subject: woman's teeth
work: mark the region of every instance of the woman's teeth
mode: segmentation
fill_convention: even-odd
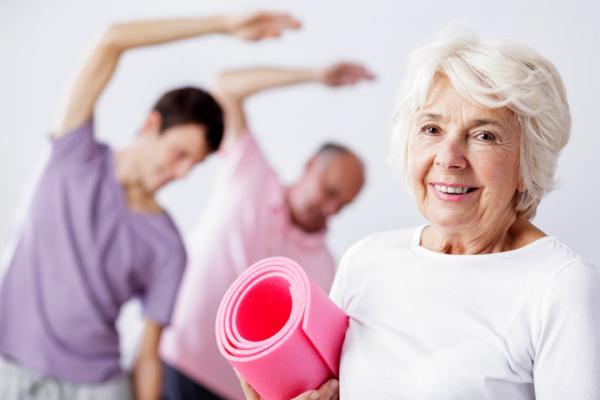
[[[465,187],[456,187],[441,185],[436,185],[438,184],[434,185],[435,189],[440,192],[450,194],[465,194],[473,190],[473,188]]]

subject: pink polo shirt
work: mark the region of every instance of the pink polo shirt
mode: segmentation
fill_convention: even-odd
[[[335,271],[335,263],[325,243],[325,232],[307,234],[291,223],[289,211],[284,197],[286,189],[268,163],[250,132],[246,132],[227,153],[221,153],[222,161],[219,178],[208,205],[194,232],[187,240],[188,262],[180,288],[171,325],[165,332],[161,345],[161,355],[165,361],[202,385],[227,398],[244,399],[238,380],[231,367],[219,353],[216,344],[214,325],[219,303],[228,287],[243,270],[260,259],[271,256],[285,256],[295,260],[304,267],[309,276],[328,293]]]

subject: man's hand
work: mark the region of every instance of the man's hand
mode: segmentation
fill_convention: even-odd
[[[331,87],[335,87],[349,85],[353,85],[361,81],[368,80],[370,81],[375,79],[374,75],[365,67],[359,64],[343,62],[341,63],[337,63],[320,71],[319,81],[323,84]]]
[[[279,37],[285,30],[295,30],[300,28],[301,24],[298,20],[286,13],[279,13],[264,11],[254,12],[237,16],[230,16],[226,17],[225,28],[226,32],[246,40],[255,41],[267,38]]]

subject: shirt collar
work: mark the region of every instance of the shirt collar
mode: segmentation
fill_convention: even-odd
[[[302,246],[302,247],[313,248],[320,247],[325,243],[326,235],[328,231],[327,226],[316,232],[309,233],[296,226],[291,220],[291,212],[287,203],[286,198],[290,187],[282,187],[281,190],[273,191],[271,195],[267,198],[267,203],[271,211],[279,216],[276,220],[280,222],[280,226],[282,233],[292,241]]]

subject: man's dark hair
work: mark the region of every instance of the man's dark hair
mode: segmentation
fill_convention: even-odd
[[[160,133],[174,126],[192,123],[203,126],[206,130],[206,138],[210,151],[213,152],[217,150],[223,137],[224,126],[223,117],[223,110],[215,99],[207,92],[201,89],[194,87],[184,87],[171,90],[162,95],[152,109],[156,111],[161,115]]]

